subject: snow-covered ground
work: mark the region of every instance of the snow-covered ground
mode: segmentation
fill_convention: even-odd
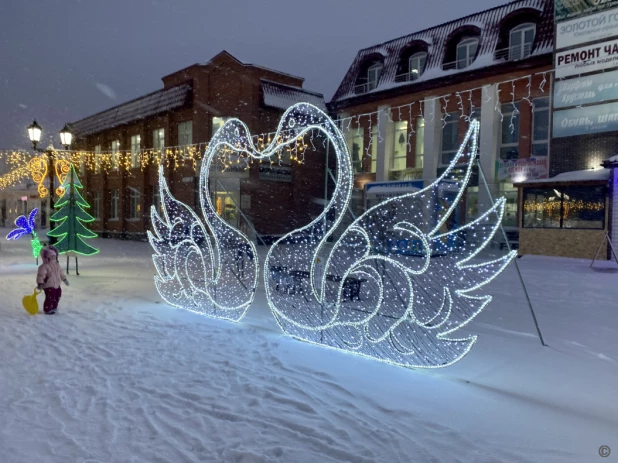
[[[0,463],[62,462],[248,462],[357,462],[569,462],[618,461],[618,268],[589,269],[589,261],[525,256],[519,262],[549,348],[540,345],[513,265],[488,287],[495,301],[466,329],[481,336],[469,355],[452,367],[432,371],[400,368],[294,340],[280,332],[267,307],[262,290],[244,320],[237,324],[219,321],[169,307],[159,299],[152,280],[154,272],[148,243],[93,240],[102,254],[80,260],[81,276],[69,275],[71,286],[65,289],[58,316],[28,316],[21,306],[21,298],[32,291],[36,269],[26,238],[16,243],[0,243]],[[614,452],[607,458],[599,457],[599,446],[608,445]]]

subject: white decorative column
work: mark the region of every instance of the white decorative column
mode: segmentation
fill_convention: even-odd
[[[442,124],[441,108],[438,99],[430,97],[425,99],[423,103],[424,107],[424,155],[423,178],[425,181],[426,186],[433,180],[437,178],[437,170],[441,150]]]
[[[389,120],[388,114],[389,106],[387,105],[378,106],[378,114],[377,118],[378,124],[378,138],[371,141],[377,144],[376,181],[387,181],[389,177],[389,160],[388,139],[387,135],[392,124]]]
[[[496,162],[498,159],[500,128],[501,121],[499,112],[495,110],[496,104],[496,90],[495,85],[485,85],[482,90],[481,116],[480,129],[480,165],[482,169],[493,198],[497,197],[499,191],[496,176]],[[485,211],[493,205],[480,175],[479,174],[479,181],[478,212]]]

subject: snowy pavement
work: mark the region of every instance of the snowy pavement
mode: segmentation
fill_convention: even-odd
[[[169,307],[160,300],[153,283],[154,272],[148,243],[92,240],[102,254],[80,260],[81,276],[69,275],[71,287],[64,289],[58,316],[28,316],[21,306],[21,297],[32,292],[36,270],[27,239],[0,245],[0,463],[63,462],[247,462],[319,463],[324,462],[618,462],[618,268],[588,269],[589,261],[525,256],[519,262],[549,348],[540,345],[513,265],[487,288],[495,297],[489,308],[465,329],[480,336],[470,354],[453,367],[437,370],[410,370],[300,342],[279,332],[261,290],[244,320],[236,325]],[[603,444],[613,449],[609,458],[601,458],[597,452]]]

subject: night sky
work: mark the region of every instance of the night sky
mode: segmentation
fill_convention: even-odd
[[[357,0],[218,0],[0,0],[0,149],[30,148],[25,128],[35,117],[43,129],[42,145],[48,146],[51,136],[56,147],[60,145],[58,132],[65,124],[163,87],[160,77],[195,63],[204,63],[224,49],[242,61],[265,66],[305,78],[304,88],[324,93],[328,102],[359,49],[505,3],[500,0],[391,0],[379,1]]]

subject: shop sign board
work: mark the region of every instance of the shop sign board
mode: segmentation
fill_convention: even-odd
[[[606,101],[618,99],[618,70],[581,77],[567,80],[556,81],[554,85],[554,108],[562,108]]]
[[[548,178],[548,158],[546,156],[535,158],[528,158],[506,161],[496,161],[496,179],[500,182],[506,181],[510,183],[515,183],[527,180]]]
[[[555,23],[591,14],[618,6],[618,0],[555,0]]]
[[[292,182],[292,174],[293,172],[291,167],[283,166],[275,166],[277,165],[270,166],[260,165],[259,170],[259,179],[261,180],[283,182]]]
[[[556,53],[555,62],[555,74],[556,78],[560,78],[603,70],[615,67],[618,67],[618,39],[616,39],[592,45],[589,45],[571,50]]]
[[[615,102],[583,107],[578,107],[564,110],[554,111],[553,116],[553,138],[599,133],[614,131],[618,131],[618,102]]]
[[[560,23],[556,27],[556,49],[562,49],[613,37],[618,35],[618,7],[613,9],[600,12],[587,16],[574,19]]]

